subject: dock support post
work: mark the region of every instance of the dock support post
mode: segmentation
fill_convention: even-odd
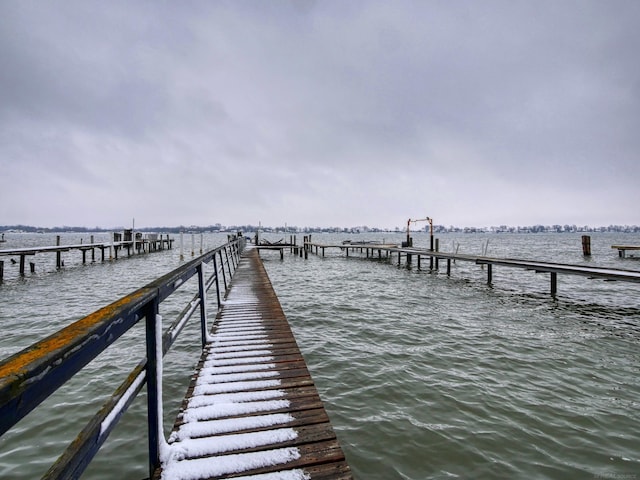
[[[492,267],[493,265],[489,263],[488,265],[487,263],[487,281],[488,285],[491,285],[492,283]]]
[[[280,259],[283,260],[284,258],[284,247],[282,248],[280,248]]]
[[[58,251],[56,253],[56,268],[59,269],[61,268],[61,253],[62,252]],[[56,246],[60,246],[60,237],[58,234],[56,237]]]
[[[439,238],[436,238],[435,241],[435,251],[438,252],[439,252]],[[439,270],[439,258],[437,257],[435,257],[435,270]]]
[[[421,268],[421,256],[419,255],[417,255],[417,267],[419,271]]]
[[[95,261],[95,250],[92,246],[91,251],[91,260],[93,264]],[[92,234],[90,238],[90,242],[93,246],[94,242],[94,237]]]
[[[1,284],[3,280],[4,270],[4,261],[0,261],[0,282]]]
[[[24,276],[25,272],[25,255],[20,255],[20,263],[19,272],[21,276]]]
[[[447,260],[447,268],[446,272],[447,276],[450,276],[451,270],[451,260],[449,257]]]
[[[555,272],[551,272],[550,275],[550,288],[551,292],[550,292],[552,296],[556,296],[557,292],[557,273]]]
[[[590,236],[586,235],[582,235],[582,241],[583,255],[586,256],[591,256],[591,244],[590,240],[591,240]]]
[[[30,262],[30,271],[31,273],[35,273],[35,264],[34,262]]]

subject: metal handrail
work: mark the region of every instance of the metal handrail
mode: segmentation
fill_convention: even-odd
[[[162,407],[161,384],[162,359],[192,315],[199,309],[203,346],[208,338],[205,295],[215,282],[218,307],[221,303],[219,275],[222,270],[225,291],[227,287],[226,265],[230,279],[236,268],[245,243],[244,237],[240,236],[202,255],[161,277],[0,362],[0,436],[4,434],[144,317],[146,326],[146,356],[132,371],[42,478],[48,479],[79,478],[126,410],[146,382],[149,438],[149,462],[150,476],[160,463],[160,451],[165,440],[162,430]],[[194,275],[198,275],[198,292],[166,331],[162,334],[162,322],[158,306]],[[206,279],[204,265],[213,262],[213,273]]]

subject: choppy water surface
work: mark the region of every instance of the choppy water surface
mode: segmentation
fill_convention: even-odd
[[[494,267],[492,288],[486,285],[486,272],[474,264],[454,264],[451,276],[422,270],[401,268],[391,262],[345,257],[334,251],[323,257],[310,255],[308,260],[286,255],[282,262],[277,252],[264,252],[265,265],[302,350],[351,467],[358,479],[499,478],[640,478],[640,299],[640,285],[558,276],[558,297],[550,297],[548,275]],[[174,250],[102,265],[69,265],[61,273],[44,269],[23,279],[8,278],[0,288],[0,320],[4,326],[0,349],[3,357],[179,265],[178,250]],[[0,440],[0,478],[31,478],[40,476],[82,424],[80,420],[93,414],[132,364],[144,355],[143,331],[128,334],[122,345],[89,366],[86,372]],[[638,261],[618,259],[610,244],[639,242],[631,235],[592,234],[592,258],[583,259],[579,235],[443,235],[440,241],[441,250],[480,253],[489,239],[488,255],[640,269]],[[143,478],[146,473],[146,431],[144,398],[139,399],[125,417],[84,478]],[[165,373],[166,424],[169,428],[199,353],[197,325],[186,333],[178,350],[167,359]],[[188,289],[160,312],[167,318],[173,318],[193,293]],[[350,238],[400,241],[403,237],[386,234]],[[315,242],[341,241],[345,236],[315,235]],[[204,246],[220,244],[227,237],[209,236]],[[415,245],[428,245],[428,236],[415,234]]]

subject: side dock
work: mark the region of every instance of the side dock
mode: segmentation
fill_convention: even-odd
[[[409,268],[415,259],[418,269],[422,268],[422,258],[429,258],[429,270],[437,272],[440,268],[440,261],[446,262],[446,275],[451,275],[452,263],[459,262],[468,262],[487,267],[487,282],[490,286],[493,282],[493,266],[513,268],[550,274],[550,295],[556,295],[558,287],[558,274],[579,276],[607,281],[615,281],[640,283],[640,271],[614,268],[609,268],[515,259],[494,258],[483,256],[441,252],[425,248],[403,247],[392,245],[364,243],[360,244],[325,244],[315,243],[305,240],[305,256],[308,250],[324,256],[327,249],[338,249],[349,257],[349,252],[358,252],[367,258],[382,258],[393,260],[394,254],[397,259],[398,267],[404,258]],[[634,248],[613,246],[613,248]]]
[[[56,245],[7,249],[0,249],[0,257],[19,257],[19,276],[25,276],[26,257],[32,257],[39,253],[56,253],[56,268],[60,269],[64,264],[61,253],[77,250],[82,253],[82,264],[87,263],[87,251],[91,254],[91,263],[95,262],[95,250],[99,249],[101,253],[101,261],[105,263],[105,251],[109,252],[109,260],[118,258],[119,250],[126,250],[129,257],[133,253],[139,254],[172,248],[174,240],[170,238],[168,234],[163,239],[163,235],[149,234],[145,237],[121,240],[122,235],[117,234],[118,241],[93,242],[93,235],[89,243],[60,245],[60,236],[56,236]],[[4,279],[4,261],[0,260],[0,282]],[[30,268],[33,274],[35,264],[31,263]]]
[[[242,256],[225,299],[217,315],[213,328],[171,435],[162,468],[157,469],[152,479],[191,478],[220,479],[240,475],[244,478],[264,478],[261,474],[272,474],[267,478],[316,479],[351,479],[352,475],[285,316],[258,254],[258,248],[250,248]]]

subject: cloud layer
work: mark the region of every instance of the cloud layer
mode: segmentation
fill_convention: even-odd
[[[52,4],[37,2],[0,2],[0,172],[0,224],[112,226],[126,224],[135,216],[137,225],[241,224],[349,226],[360,225],[392,227],[426,214],[444,225],[640,223],[633,207],[639,203],[640,147],[640,65],[636,56],[640,41],[640,3],[630,1],[579,1],[395,2],[68,2]]]

